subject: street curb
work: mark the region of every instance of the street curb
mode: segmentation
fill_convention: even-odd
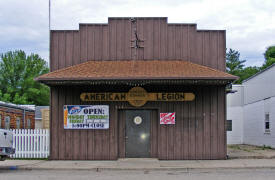
[[[94,171],[98,172],[103,171],[159,171],[163,170],[170,171],[191,171],[202,170],[206,171],[221,170],[237,170],[260,169],[275,169],[275,166],[262,166],[256,167],[258,166],[252,167],[204,167],[169,167],[143,168],[139,168],[111,167],[102,167],[82,168],[54,168],[34,167],[14,166],[2,166],[4,167],[0,167],[0,170],[13,170],[22,171],[41,170],[45,170],[50,171],[48,170],[59,171],[70,171],[74,170],[87,171]]]
[[[19,170],[18,166],[0,166],[0,170]]]

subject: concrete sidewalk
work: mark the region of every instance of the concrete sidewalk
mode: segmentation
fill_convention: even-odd
[[[218,160],[188,160],[166,161],[162,161],[155,159],[120,159],[116,161],[58,161],[36,160],[8,160],[0,162],[0,170],[64,170],[93,170],[97,171],[102,170],[177,170],[200,169],[233,169],[270,168],[275,169],[275,159],[240,159]]]

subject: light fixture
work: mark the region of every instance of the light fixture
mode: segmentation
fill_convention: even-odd
[[[137,116],[133,119],[135,120],[133,120],[136,125],[140,125],[142,122],[142,118],[139,116]]]

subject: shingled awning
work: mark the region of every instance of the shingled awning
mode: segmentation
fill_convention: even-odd
[[[187,83],[197,82],[198,83],[207,82],[211,82],[213,83],[219,81],[219,84],[227,84],[237,79],[237,77],[216,69],[182,60],[166,60],[168,61],[160,60],[121,60],[119,61],[90,61],[76,65],[54,71],[40,76],[35,79],[38,81],[49,85],[52,84],[87,84],[108,81],[120,81],[118,82],[127,81],[146,81],[150,80],[151,82],[164,81],[179,81]]]

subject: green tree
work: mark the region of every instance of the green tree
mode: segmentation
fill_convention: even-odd
[[[242,73],[244,66],[244,62],[245,64],[246,60],[240,60],[240,53],[237,51],[230,48],[228,52],[226,54],[226,71],[230,74],[240,77],[240,79],[234,82],[235,83],[240,83],[242,78],[241,77],[244,74]]]
[[[24,51],[19,50],[17,51],[10,51],[1,55],[0,68],[0,100],[9,102],[17,104],[26,104],[45,105],[49,105],[49,88],[41,83],[34,81],[34,78],[45,73],[50,72],[46,62],[40,56],[36,54],[32,54],[27,57]]]
[[[239,75],[240,71],[243,69],[244,65],[244,62],[245,64],[246,60],[240,60],[240,53],[237,51],[230,48],[228,52],[226,54],[226,69],[228,73],[235,75]]]
[[[250,65],[249,67],[247,67],[243,68],[243,69],[240,74],[239,79],[234,83],[237,84],[241,84],[243,81],[244,80],[252,76],[261,70],[260,69],[260,68],[256,66],[251,67]]]
[[[275,46],[271,46],[267,48],[264,54],[265,60],[264,64],[260,67],[255,66],[251,67],[251,66],[248,67],[244,67],[245,60],[240,60],[240,54],[238,51],[230,49],[226,54],[226,69],[228,73],[238,76],[239,78],[238,80],[233,83],[237,84],[242,83],[242,81],[252,76],[262,70],[266,68],[275,63]]]
[[[261,68],[262,71],[264,69],[275,63],[275,46],[271,46],[267,48],[264,54],[265,60],[265,61],[262,67]]]

